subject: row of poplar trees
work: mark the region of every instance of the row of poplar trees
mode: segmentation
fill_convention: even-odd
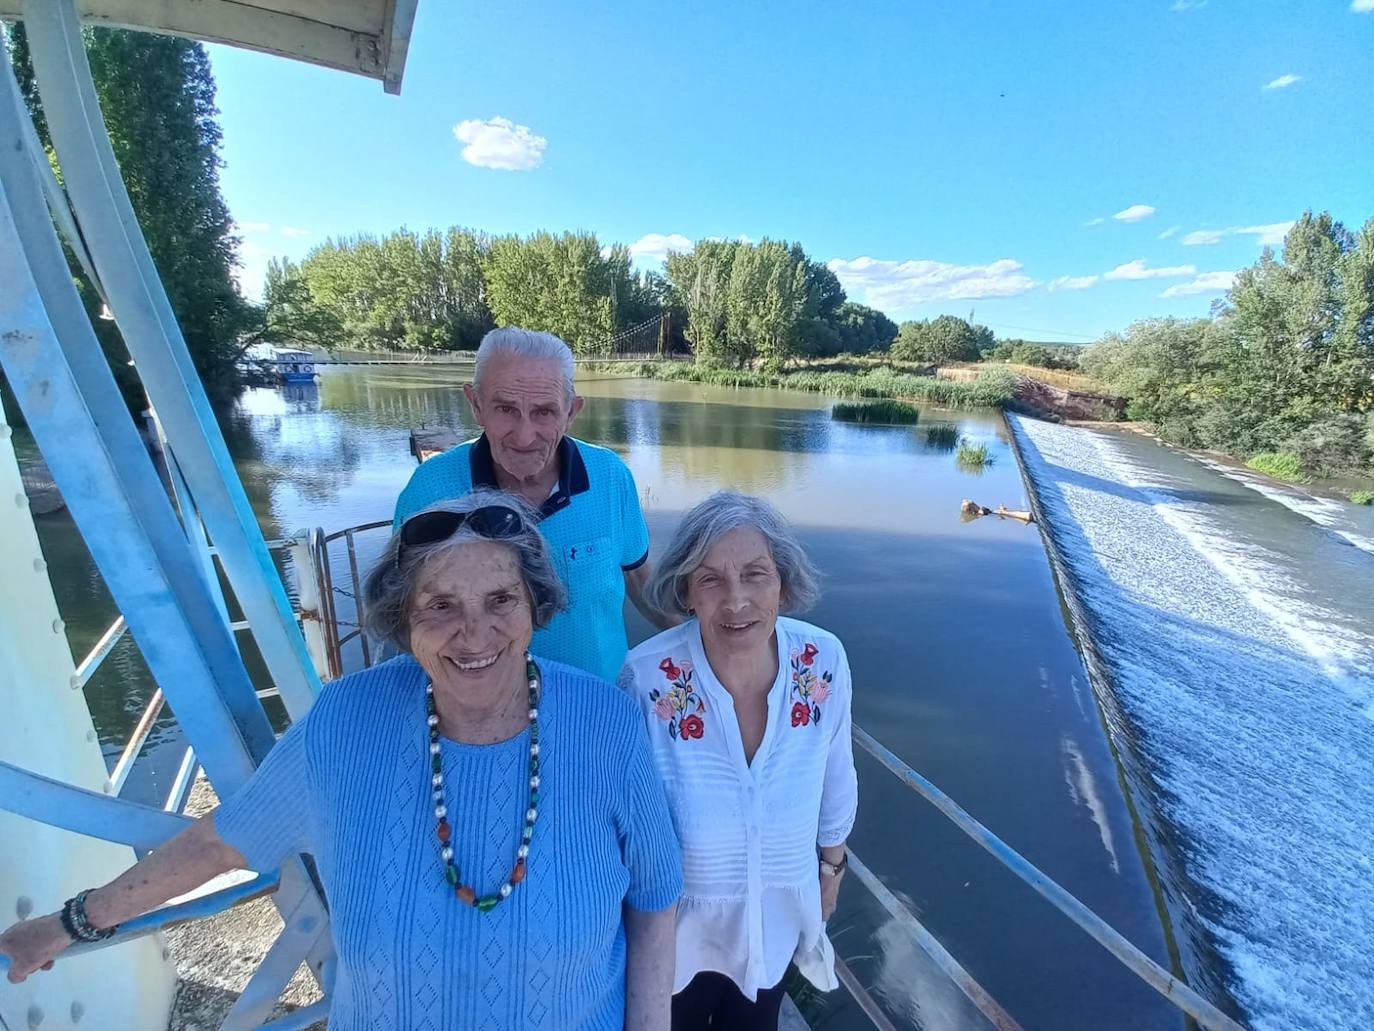
[[[836,275],[793,243],[702,240],[690,252],[668,255],[665,274],[636,271],[625,245],[603,245],[593,233],[579,232],[494,236],[458,227],[418,233],[405,228],[383,236],[363,235],[325,241],[298,263],[274,260],[267,273],[265,296],[269,321],[311,330],[305,343],[365,349],[471,349],[493,325],[517,325],[557,333],[579,354],[604,354],[615,334],[669,310],[677,333],[701,362],[772,367],[791,357],[885,350],[898,328],[880,312],[847,301]]]

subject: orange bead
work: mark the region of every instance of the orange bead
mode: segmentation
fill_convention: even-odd
[[[452,831],[450,826],[446,819],[442,819],[438,822],[436,830],[439,840],[446,844],[450,841]]]
[[[476,897],[474,889],[466,885],[460,885],[456,890],[456,894],[459,899],[470,905],[475,903]]]
[[[510,878],[510,883],[515,884],[521,883],[525,877],[526,873],[526,866],[524,860],[519,860],[515,866]]]

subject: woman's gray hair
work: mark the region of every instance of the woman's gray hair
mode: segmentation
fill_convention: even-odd
[[[726,533],[741,526],[751,527],[759,531],[768,544],[781,580],[781,606],[787,611],[805,611],[819,600],[819,576],[791,526],[775,507],[763,499],[733,491],[717,491],[689,511],[683,518],[665,552],[658,562],[646,590],[646,601],[661,612],[684,617],[688,615],[687,588],[689,577],[701,565],[712,546]]]
[[[486,363],[494,354],[504,353],[519,357],[554,360],[559,363],[565,384],[566,402],[570,406],[575,395],[573,354],[569,345],[555,334],[512,327],[503,327],[489,331],[483,338],[476,353],[474,363],[473,386],[480,394],[480,385]]]
[[[566,593],[553,564],[548,545],[538,528],[539,515],[523,498],[494,489],[476,489],[459,498],[440,502],[422,511],[464,513],[491,505],[508,507],[520,514],[524,527],[517,535],[495,539],[481,535],[464,522],[452,535],[439,543],[406,545],[398,563],[401,541],[401,530],[394,531],[380,559],[364,578],[363,599],[365,631],[375,638],[391,641],[406,653],[410,651],[410,609],[423,571],[447,559],[459,545],[488,539],[509,547],[517,559],[521,578],[530,598],[534,630],[544,627],[566,604]]]

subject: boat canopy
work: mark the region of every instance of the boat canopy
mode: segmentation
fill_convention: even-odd
[[[386,93],[399,94],[418,0],[198,0],[188,3],[177,0],[77,0],[77,10],[84,24],[141,30],[181,36],[259,51],[382,80]],[[0,19],[19,20],[23,15],[23,0],[0,0]]]

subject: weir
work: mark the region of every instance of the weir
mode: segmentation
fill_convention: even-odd
[[[71,661],[6,428],[0,424],[0,500],[0,522],[10,573],[0,585],[0,699],[8,718],[0,729],[0,832],[23,845],[0,858],[5,884],[21,886],[18,897],[0,900],[22,918],[37,905],[102,881],[185,826],[181,811],[192,775],[199,767],[222,797],[240,787],[273,745],[273,731],[245,669],[236,634],[250,633],[291,719],[306,713],[322,679],[345,673],[344,647],[355,640],[364,665],[372,661],[368,641],[335,610],[327,545],[342,538],[355,584],[358,572],[352,529],[269,544],[255,520],[129,205],[102,122],[79,34],[82,19],[132,25],[266,50],[378,78],[391,93],[399,90],[415,3],[354,2],[373,29],[329,24],[329,3],[241,4],[208,0],[190,5],[84,0],[28,0],[20,7],[0,1],[0,16],[23,17],[64,183],[59,188],[37,142],[7,59],[0,70],[0,363],[122,616],[79,666]],[[222,1026],[302,1028],[328,1014],[333,956],[325,900],[299,858],[277,871],[229,878],[123,927],[107,944],[68,952],[52,975],[0,988],[0,1021],[37,1028],[56,1015],[99,1028],[165,1026],[175,979],[159,931],[267,895],[286,925]],[[856,730],[856,741],[1200,1025],[1230,1031],[1240,1026],[1144,955],[868,735]],[[111,772],[106,772],[80,689],[126,631],[133,636],[161,688]],[[113,311],[147,394],[172,486],[166,489],[125,408],[74,287],[57,228]],[[170,705],[191,744],[163,807],[139,806],[117,797],[163,702]],[[993,1027],[1018,1025],[857,857],[855,875]],[[322,1001],[272,1021],[283,987],[304,961],[319,984]],[[300,580],[301,612],[294,612],[272,559],[273,545],[292,547]],[[840,977],[876,1026],[887,1027],[881,1009],[843,963]],[[246,618],[231,622],[230,600]],[[318,21],[291,13],[310,7]],[[636,340],[660,331],[645,324]]]

